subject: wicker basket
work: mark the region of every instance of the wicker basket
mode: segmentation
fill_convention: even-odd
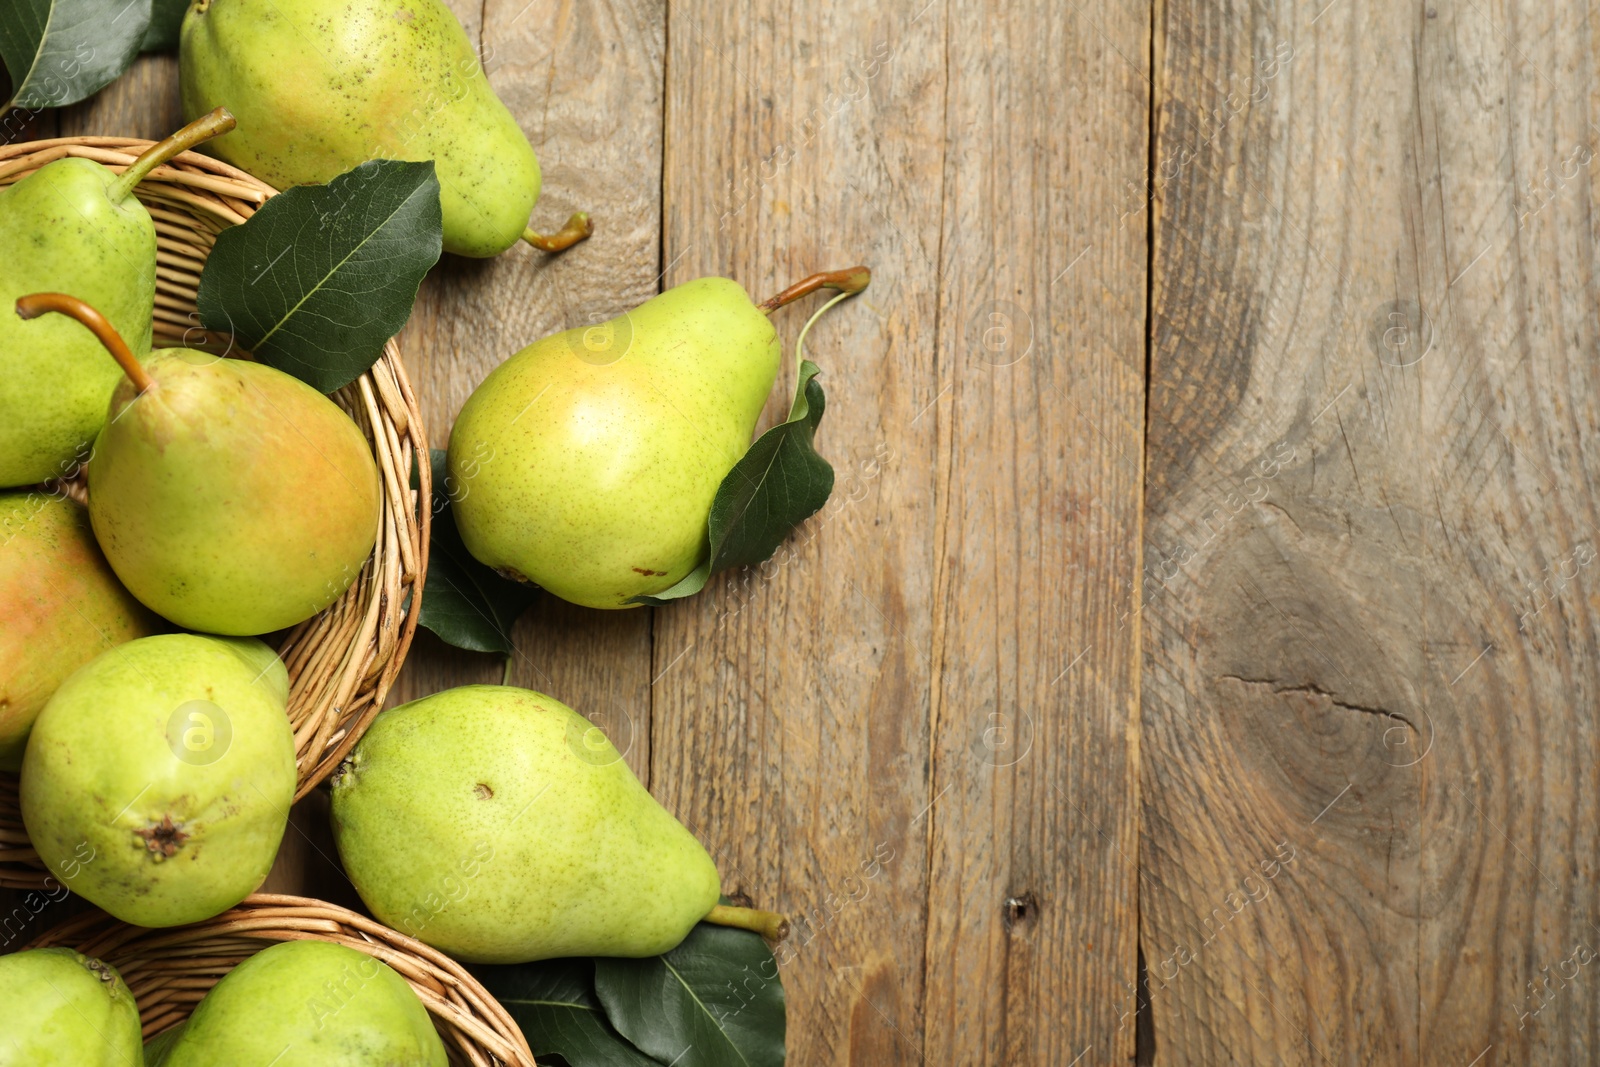
[[[373,368],[332,396],[372,442],[383,486],[380,527],[376,546],[357,580],[335,604],[290,631],[279,650],[291,680],[288,710],[295,732],[300,798],[333,771],[381,709],[412,640],[420,608],[429,537],[431,473],[422,419],[393,339]],[[153,334],[158,345],[227,350],[229,338],[199,329],[195,301],[200,272],[220,230],[247,220],[275,191],[269,186],[228,164],[188,151],[156,169],[135,190],[154,218],[159,248]],[[52,161],[67,156],[88,157],[119,173],[153,142],[131,138],[79,137],[0,146],[0,187],[7,186]],[[18,810],[16,776],[0,773],[0,887],[44,888],[48,874],[27,841]],[[410,487],[413,462],[418,456],[419,490]]]
[[[240,905],[212,919],[187,926],[156,930],[130,926],[98,911],[81,916],[46,933],[28,947],[66,946],[106,962],[118,969],[138,1002],[146,1040],[187,1019],[204,995],[236,965],[275,941],[324,940],[357,949],[387,964],[407,980],[432,1015],[454,1063],[483,1067],[534,1067],[535,1061],[524,1037],[507,1011],[459,964],[434,949],[347,909],[309,898],[271,894],[253,894]]]

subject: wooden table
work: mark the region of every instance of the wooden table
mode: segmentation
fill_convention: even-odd
[[[1599,20],[1590,4],[1258,0],[779,5],[457,0],[495,83],[539,149],[546,170],[540,224],[589,208],[597,234],[567,256],[445,262],[429,277],[402,343],[436,444],[486,371],[533,338],[608,317],[679,281],[725,273],[762,296],[814,270],[870,263],[873,286],[812,331],[830,402],[819,442],[840,473],[835,499],[796,536],[791,563],[717,579],[703,595],[662,610],[604,614],[543,602],[517,628],[513,680],[567,700],[604,726],[654,792],[714,850],[727,885],[797,919],[785,968],[792,1062],[863,1064],[1584,1063],[1600,1061],[1597,733],[1600,384],[1594,304]],[[165,134],[178,123],[173,60],[149,59],[92,103],[41,120],[34,132]],[[500,677],[501,664],[422,636],[398,696]],[[301,843],[274,880],[338,895],[305,815]],[[802,311],[780,321],[791,344]]]

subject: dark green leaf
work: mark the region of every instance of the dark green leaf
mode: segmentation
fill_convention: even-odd
[[[712,567],[715,571],[762,562],[769,558],[791,530],[826,504],[834,483],[834,469],[814,450],[813,436],[825,410],[825,397],[816,377],[820,372],[816,365],[806,360],[801,364],[799,385],[788,420],[766,432],[732,470],[720,488],[711,510]]]
[[[442,237],[439,187],[432,162],[377,160],[364,163],[323,186],[298,186],[272,198],[243,225],[221,232],[203,270],[197,300],[203,326],[232,333],[257,359],[298,377],[327,394],[355,379],[376,361],[386,341],[401,329],[409,315],[422,277],[440,256]]]
[[[603,959],[595,960],[595,991],[613,1026],[643,1052],[675,1067],[781,1067],[785,1058],[785,1002],[776,960],[761,936],[748,931],[702,923],[676,948],[665,955],[641,960]]]
[[[72,104],[85,99],[123,73],[135,58],[151,17],[151,0],[6,0],[0,7],[0,55],[10,76],[13,94],[0,113],[16,108],[35,110]]]
[[[178,47],[180,31],[190,0],[153,0],[150,22],[140,45],[140,52],[175,51]]]
[[[826,503],[834,484],[834,469],[814,449],[813,438],[826,406],[823,390],[816,380],[819,370],[815,364],[802,360],[796,395],[787,421],[765,432],[724,478],[713,501],[709,520],[711,552],[708,560],[675,586],[658,594],[633,598],[636,603],[661,604],[698,592],[712,574],[734,567],[763,563],[792,530]]]
[[[428,566],[418,623],[451,645],[469,650],[510,655],[513,649],[510,633],[515,622],[538,595],[535,586],[506,579],[471,556],[461,539],[454,520],[449,497],[453,483],[449,475],[445,449],[431,449],[434,508]]]
[[[571,1067],[660,1067],[659,1063],[633,1048],[609,1023],[593,989],[594,962],[585,958],[516,965],[473,967],[473,973],[514,1018],[541,1065],[547,1056],[559,1056]]]

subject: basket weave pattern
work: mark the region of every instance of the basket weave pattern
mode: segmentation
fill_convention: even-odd
[[[290,679],[288,710],[295,734],[300,799],[333,771],[380,710],[409,648],[418,618],[429,540],[431,473],[421,414],[393,339],[372,368],[331,397],[355,421],[373,447],[383,489],[378,542],[357,579],[337,602],[289,632],[279,649]],[[276,191],[228,164],[188,151],[156,169],[135,189],[154,220],[158,243],[154,343],[227,352],[231,339],[200,329],[195,301],[201,270],[220,230],[245,222]],[[69,156],[92,159],[119,173],[153,142],[117,137],[78,137],[0,146],[0,187],[10,185],[52,161]],[[18,809],[16,776],[0,773],[0,887],[42,888],[49,876],[28,843]],[[82,484],[67,483],[65,490],[81,499]],[[414,490],[409,479],[415,466],[421,484]]]
[[[100,912],[80,916],[43,935],[29,947],[67,946],[108,963],[119,971],[137,1000],[146,1040],[187,1019],[204,995],[237,964],[274,942],[313,939],[342,944],[378,959],[398,972],[412,987],[432,1015],[454,1063],[482,1067],[536,1067],[530,1048],[511,1016],[461,965],[434,949],[345,908],[312,899],[276,894],[254,894],[235,908],[205,922],[157,931],[128,925]]]

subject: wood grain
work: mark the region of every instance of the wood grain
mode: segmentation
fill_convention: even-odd
[[[732,275],[760,296],[814,270],[863,260],[875,271],[871,289],[818,324],[810,344],[830,399],[820,441],[842,476],[834,498],[773,565],[715,579],[704,596],[657,612],[653,778],[659,795],[715,848],[726,884],[796,917],[796,933],[781,957],[789,1007],[793,1063],[1068,1063],[1089,1044],[1101,1059],[1132,1054],[1132,1028],[1117,1034],[1121,982],[1133,987],[1137,640],[1108,594],[1135,584],[1143,359],[1144,232],[1103,233],[1121,172],[1143,172],[1147,115],[1141,77],[1104,50],[1094,27],[1047,3],[998,11],[915,3],[890,9],[670,9],[665,207],[668,284],[708,273]],[[1027,355],[983,348],[991,310],[1038,331]],[[1146,20],[1118,12],[1112,30],[1129,50],[1146,49]],[[1087,158],[1120,160],[1122,166],[1080,165],[1055,131],[1070,124]],[[1091,241],[1101,247],[1055,287],[1073,254]],[[1082,672],[1050,687],[1086,643]]]
[[[809,347],[830,400],[818,443],[839,472],[842,491],[806,525],[779,563],[716,577],[701,596],[657,611],[653,727],[656,794],[712,848],[728,890],[790,915],[794,930],[779,956],[789,1015],[789,1055],[794,1063],[922,1063],[927,816],[911,821],[928,806],[934,419],[911,420],[937,394],[929,323],[936,321],[938,217],[919,184],[938,172],[944,30],[936,18],[909,23],[913,11],[755,6],[704,9],[676,5],[670,8],[665,186],[666,285],[711,273],[734,277],[759,299],[814,271],[868,263],[875,277],[866,294],[837,308],[812,331]],[[793,383],[793,341],[815,298],[774,316],[787,351],[780,382]],[[868,80],[860,65],[881,41],[895,57]],[[788,403],[776,388],[767,419]]]
[[[927,1018],[929,1062],[1057,1065],[1128,1062],[1134,1053],[1134,1026],[1123,1010],[1135,981],[1139,641],[1130,608],[1138,570],[1147,248],[1144,226],[1122,220],[1122,176],[1142,170],[1148,150],[1148,12],[1112,4],[1079,8],[1043,1],[1009,6],[1002,21],[981,4],[951,6],[939,323],[940,376],[950,393],[938,411],[934,737],[936,811],[930,879]]]
[[[1160,15],[1147,515],[1141,903],[1158,1063],[1587,1063],[1600,1055],[1596,983],[1595,690],[1600,678],[1594,587],[1600,371],[1593,360],[1595,29],[1583,5],[1221,2],[1169,1]]]
[[[402,341],[438,447],[462,402],[493,365],[540,335],[615,315],[669,284],[717,272],[763,295],[815,269],[868,261],[876,280],[812,331],[830,405],[818,440],[840,473],[834,499],[766,567],[717,578],[701,597],[656,612],[598,613],[543,601],[517,626],[513,676],[590,714],[717,856],[727,888],[792,914],[796,933],[781,951],[794,1064],[1350,1063],[1479,1065],[1600,1061],[1597,726],[1600,419],[1593,160],[1600,143],[1594,4],[1249,0],[872,6],[455,0],[497,87],[541,153],[546,175],[536,226],[590,209],[596,237],[556,260],[519,248],[489,263],[447,260],[430,275]],[[178,125],[174,61],[156,56],[86,104],[6,126],[7,138],[108,131],[158,137]],[[340,897],[314,796],[298,812],[272,884]],[[420,636],[394,701],[500,676],[501,664]],[[12,900],[0,951],[78,905]],[[790,344],[813,301],[777,320]],[[1135,920],[1149,998],[1135,996]]]

